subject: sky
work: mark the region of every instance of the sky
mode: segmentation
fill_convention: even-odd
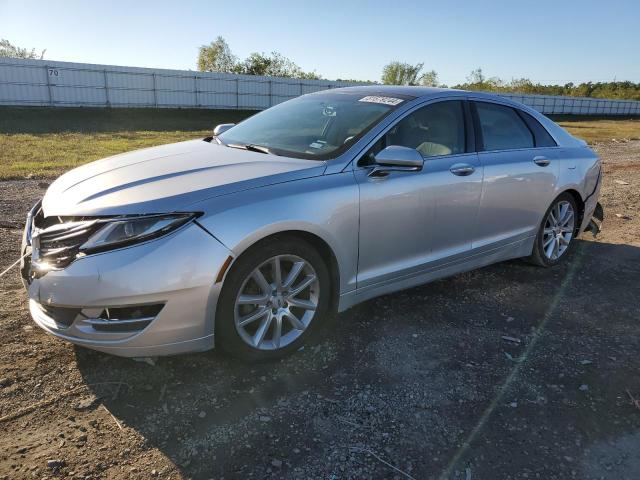
[[[45,59],[116,65],[196,70],[197,48],[221,35],[240,59],[252,53],[277,51],[293,60],[304,70],[315,71],[328,79],[379,80],[383,66],[393,60],[424,64],[424,70],[437,70],[441,82],[451,85],[463,82],[472,70],[481,67],[487,77],[496,76],[506,80],[525,77],[540,83],[628,80],[640,83],[640,0],[617,0],[441,1],[401,1],[327,0],[308,2],[303,0],[263,1],[244,0],[226,1],[105,0],[92,2],[75,0],[0,0],[0,36],[19,46],[46,50]]]

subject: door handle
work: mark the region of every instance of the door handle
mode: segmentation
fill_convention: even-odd
[[[547,158],[543,156],[536,156],[533,158],[533,162],[538,165],[544,167],[549,165],[550,164],[550,160]]]
[[[455,175],[460,176],[466,176],[470,175],[474,173],[475,169],[472,165],[464,163],[456,163],[450,167],[450,172]]]

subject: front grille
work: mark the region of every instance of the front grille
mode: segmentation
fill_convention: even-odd
[[[34,218],[34,227],[32,241],[34,250],[33,261],[40,270],[60,269],[64,268],[77,258],[80,248],[101,225],[96,219],[81,219],[58,217],[43,218],[41,214]]]
[[[51,268],[63,268],[70,264],[78,255],[80,248],[99,227],[94,220],[87,222],[72,222],[59,224],[42,231],[38,232],[39,244],[38,243],[39,257],[39,262],[46,264]]]

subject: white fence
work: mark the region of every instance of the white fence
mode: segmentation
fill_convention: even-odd
[[[216,73],[86,64],[52,61],[0,59],[0,105],[130,107],[241,109],[263,109],[300,95],[326,89],[353,85],[349,83],[323,80],[311,80]]]
[[[0,105],[37,106],[155,107],[164,108],[262,109],[306,93],[356,84],[323,80],[309,80],[176,70],[156,69],[75,63],[41,60],[23,60],[1,58],[0,63]],[[545,114],[610,115],[640,115],[640,101],[617,100],[559,96],[502,94],[507,97],[528,105]]]

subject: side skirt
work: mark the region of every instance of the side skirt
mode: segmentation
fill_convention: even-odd
[[[386,282],[372,285],[350,292],[341,295],[339,300],[338,311],[341,312],[357,304],[372,298],[432,282],[436,280],[510,259],[525,257],[531,254],[534,238],[533,236],[491,250],[478,253],[457,261],[443,264],[433,267],[428,267],[415,273]]]

